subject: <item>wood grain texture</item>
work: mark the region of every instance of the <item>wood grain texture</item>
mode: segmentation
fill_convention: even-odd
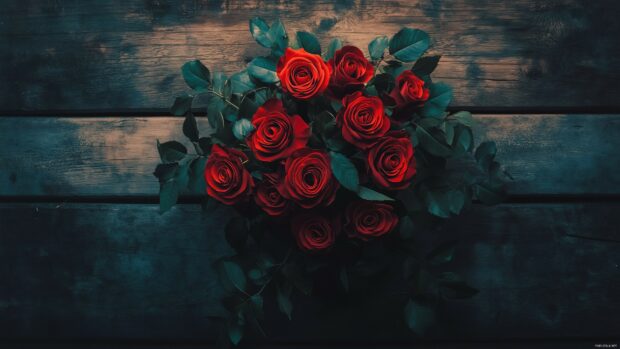
[[[26,338],[44,340],[63,339],[208,341],[213,338],[213,328],[208,316],[215,311],[220,290],[209,262],[227,253],[220,223],[232,214],[232,210],[220,208],[209,216],[201,216],[199,207],[182,205],[162,216],[158,214],[156,205],[64,204],[0,204],[0,221],[4,227],[0,239],[0,278],[4,281],[0,291],[0,339]],[[613,320],[620,306],[617,291],[620,287],[620,234],[617,228],[620,204],[512,204],[489,208],[478,206],[432,232],[434,240],[457,236],[461,241],[452,266],[482,291],[472,300],[445,303],[439,310],[439,326],[432,329],[427,339],[444,340],[514,340],[552,338],[609,338],[617,335],[617,322]],[[398,296],[375,300],[362,308],[354,297],[322,300],[298,296],[293,321],[288,323],[277,311],[271,298],[266,304],[268,316],[265,326],[271,343],[335,344],[340,343],[383,344],[402,344],[416,338],[404,328],[400,315],[391,312],[402,300]],[[596,241],[592,236],[608,234],[617,242]],[[574,237],[585,231],[591,232],[591,239]]]
[[[101,118],[2,117],[0,121],[0,196],[33,196],[46,195],[69,196],[79,195],[92,196],[132,196],[157,195],[158,183],[152,173],[159,160],[155,144],[156,139],[163,141],[175,139],[187,143],[181,131],[182,118],[164,117],[156,118],[109,117]],[[494,140],[498,143],[499,158],[515,179],[510,185],[510,192],[517,195],[548,194],[562,195],[585,194],[620,194],[620,158],[616,155],[620,145],[620,117],[615,115],[475,115],[477,143],[483,140]],[[198,118],[202,131],[209,127],[205,118]]]
[[[464,0],[301,1],[181,0],[119,0],[88,2],[76,0],[30,1],[24,0],[3,0],[0,19],[0,110],[110,110],[152,108],[169,108],[174,96],[186,89],[178,70],[185,61],[198,58],[212,68],[230,73],[242,69],[251,57],[265,53],[252,39],[248,30],[248,19],[257,14],[271,20],[281,17],[291,34],[300,29],[316,32],[323,43],[336,36],[363,48],[377,35],[394,33],[404,25],[428,30],[433,39],[431,52],[444,55],[434,78],[451,84],[455,90],[453,105],[487,107],[593,106],[618,107],[620,68],[620,23],[617,19],[620,9],[620,3],[614,0],[527,0],[499,1]]]

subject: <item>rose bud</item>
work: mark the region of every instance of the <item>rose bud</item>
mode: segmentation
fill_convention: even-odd
[[[385,135],[390,129],[390,119],[385,115],[383,102],[377,97],[365,97],[359,91],[347,96],[343,100],[343,106],[340,110],[337,116],[337,123],[342,131],[343,138],[348,142],[363,150],[367,149],[381,137]]]
[[[320,205],[325,206],[329,205],[334,201],[339,184],[333,175],[331,169],[329,155],[324,151],[305,148],[294,152],[291,157],[287,158],[284,165],[284,179],[278,187],[279,192],[286,198],[293,201],[303,208],[309,209]]]
[[[316,252],[328,249],[334,244],[338,233],[340,224],[335,220],[328,219],[324,213],[307,212],[296,216],[292,219],[292,231],[300,249],[307,251],[312,251]]]
[[[328,90],[329,95],[335,98],[340,99],[345,95],[362,89],[369,80],[373,77],[374,71],[374,66],[365,58],[363,53],[359,48],[352,46],[345,46],[335,52],[334,56],[328,61],[328,65],[332,67],[332,74],[330,84]]]
[[[287,158],[295,151],[305,146],[310,136],[310,128],[302,118],[297,115],[289,116],[286,112],[281,101],[277,99],[270,99],[263,104],[255,113],[252,118],[251,122],[255,129],[246,139],[247,144],[256,158],[261,161],[270,162]]]
[[[398,216],[394,213],[394,209],[392,205],[384,203],[369,201],[356,201],[349,204],[345,213],[345,223],[344,227],[349,237],[359,238],[363,240],[369,240],[370,238],[377,237],[387,234],[395,228],[398,223]]]
[[[367,154],[367,162],[369,170],[369,174],[374,183],[383,189],[392,190],[403,189],[409,186],[411,178],[416,174],[416,161],[414,155],[414,149],[407,133],[403,131],[391,131],[385,137],[370,148]]]
[[[254,198],[257,205],[263,209],[269,216],[280,216],[288,212],[291,203],[283,197],[277,189],[277,186],[280,182],[281,178],[279,174],[274,173],[272,174],[263,174],[263,180],[258,184]]]
[[[254,187],[254,182],[249,172],[244,168],[243,163],[249,160],[243,152],[236,149],[222,147],[218,144],[214,144],[209,155],[204,171],[204,176],[206,183],[208,195],[227,205],[232,205],[248,199],[251,194]]]
[[[323,92],[328,86],[332,72],[332,68],[323,61],[320,55],[312,54],[307,52],[302,48],[295,50],[287,48],[284,54],[279,60],[277,64],[276,71],[281,83],[282,89],[296,98],[304,100],[309,99]]]

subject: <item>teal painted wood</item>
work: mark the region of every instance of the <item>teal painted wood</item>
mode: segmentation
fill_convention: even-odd
[[[620,24],[617,20],[620,4],[614,0],[558,0],[553,2],[533,0],[494,1],[462,0],[429,1],[425,0],[367,1],[239,1],[204,0],[166,1],[119,0],[89,2],[70,0],[39,1],[5,0],[0,13],[0,104],[0,110],[108,110],[152,108],[169,108],[175,94],[185,90],[178,68],[187,60],[200,59],[210,67],[230,73],[243,68],[251,57],[266,53],[250,38],[247,19],[258,14],[270,20],[280,16],[291,33],[297,30],[315,31],[323,44],[336,35],[363,48],[377,35],[394,33],[404,25],[428,30],[433,39],[432,52],[444,55],[435,79],[450,83],[456,90],[453,104],[478,107],[603,106],[618,108],[620,68]]]
[[[155,118],[111,117],[103,118],[1,117],[0,125],[0,196],[145,196],[158,194],[158,183],[152,172],[159,161],[155,143],[156,139],[163,141],[175,139],[183,142],[191,148],[182,133],[182,118]],[[509,186],[512,195],[599,195],[620,194],[620,158],[616,155],[620,146],[620,117],[616,115],[476,115],[476,141],[491,140],[497,141],[500,161],[515,179]],[[199,118],[202,132],[208,129],[206,118]]]
[[[233,212],[222,208],[207,216],[201,216],[199,207],[183,205],[162,216],[158,214],[156,205],[82,204],[32,204],[0,204],[0,218],[3,228],[0,241],[0,338],[135,340],[208,341],[214,339],[209,314],[215,312],[220,290],[210,265],[211,260],[227,253],[220,226]],[[432,329],[427,339],[443,341],[608,338],[617,336],[617,322],[612,321],[620,306],[617,291],[620,287],[620,236],[617,228],[620,206],[616,203],[568,204],[508,204],[490,208],[477,206],[425,237],[439,241],[457,236],[461,241],[452,266],[482,291],[471,300],[446,303],[440,310],[440,326]],[[391,313],[391,306],[403,301],[397,295],[372,301],[362,308],[355,297],[333,295],[322,299],[297,297],[293,321],[289,322],[274,309],[273,299],[266,302],[268,317],[265,326],[270,342],[315,344],[344,343],[401,343],[417,339],[404,328],[400,315]]]

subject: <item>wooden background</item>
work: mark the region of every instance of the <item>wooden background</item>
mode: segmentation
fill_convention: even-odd
[[[158,160],[154,140],[181,139],[182,119],[166,116],[174,96],[185,89],[179,70],[183,62],[198,57],[213,70],[236,71],[262,50],[249,35],[247,20],[256,14],[272,20],[280,16],[289,30],[313,30],[324,43],[336,35],[363,48],[375,35],[395,33],[403,25],[427,30],[433,39],[432,52],[444,55],[434,79],[451,84],[456,92],[452,107],[475,112],[477,140],[496,140],[500,159],[515,179],[510,185],[511,200],[492,209],[477,205],[436,232],[461,237],[457,267],[481,292],[472,300],[448,303],[439,313],[440,322],[425,339],[416,338],[385,306],[393,300],[382,299],[370,307],[380,317],[370,320],[352,304],[328,304],[301,297],[292,322],[285,321],[273,308],[266,329],[270,338],[253,337],[247,348],[409,348],[412,343],[422,347],[518,348],[523,347],[591,348],[595,343],[619,343],[620,321],[620,3],[613,0],[436,0],[346,1],[126,0],[96,1],[68,0],[3,0],[0,11],[0,347],[64,347],[131,348],[206,347],[214,342],[214,330],[209,316],[215,311],[220,290],[209,262],[228,252],[221,233],[223,220],[232,213],[225,208],[205,217],[191,199],[164,215],[157,214],[157,180],[151,174]]]

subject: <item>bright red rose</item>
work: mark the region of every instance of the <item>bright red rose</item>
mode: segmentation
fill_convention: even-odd
[[[332,68],[323,61],[320,55],[312,54],[307,52],[302,48],[295,50],[287,48],[283,56],[279,59],[276,69],[283,89],[294,97],[301,100],[309,99],[318,94],[323,92],[328,86],[332,72]]]
[[[286,213],[290,207],[290,202],[281,195],[277,189],[277,185],[281,180],[280,174],[274,173],[272,174],[263,174],[263,180],[259,183],[254,197],[256,204],[264,210],[269,216],[280,216]]]
[[[298,245],[302,250],[309,251],[319,251],[324,250],[332,246],[335,242],[339,230],[340,225],[338,221],[329,219],[323,214],[311,212],[307,212],[297,216],[292,219],[292,231],[296,239]]]
[[[414,149],[407,133],[403,131],[391,131],[385,137],[370,148],[367,154],[367,160],[370,176],[379,187],[390,190],[404,189],[410,185],[410,181],[416,172],[416,161],[414,155]]]
[[[270,99],[263,104],[254,114],[251,121],[255,129],[247,138],[246,141],[256,158],[261,161],[270,162],[286,158],[295,151],[304,147],[310,136],[310,128],[302,118],[298,115],[288,116],[281,101],[277,99]]]
[[[390,96],[395,102],[397,108],[402,108],[411,105],[415,105],[419,106],[429,99],[430,93],[429,89],[425,87],[425,82],[414,74],[411,70],[404,70],[396,79],[394,89],[391,91]]]
[[[243,163],[248,160],[247,156],[242,152],[235,149],[222,147],[214,143],[212,148],[205,167],[204,176],[206,183],[208,195],[227,205],[232,205],[241,201],[248,199],[251,194],[254,187],[254,182],[249,172],[244,168]]]
[[[334,201],[339,184],[331,172],[330,159],[328,155],[325,151],[306,148],[294,152],[291,157],[287,158],[284,167],[285,176],[278,189],[284,197],[293,201],[303,208],[309,209],[318,206],[328,206]]]
[[[369,201],[357,201],[349,204],[346,210],[345,215],[346,219],[344,228],[347,232],[348,236],[359,238],[363,240],[369,240],[370,238],[377,237],[387,234],[395,228],[398,223],[398,217],[394,212],[393,206],[385,203]]]
[[[340,110],[337,116],[337,122],[342,131],[343,138],[348,142],[363,150],[367,149],[381,137],[385,135],[390,129],[390,119],[385,115],[383,102],[377,97],[369,97],[363,96],[359,91],[347,96],[343,100],[343,106]]]
[[[345,46],[335,52],[334,56],[327,62],[333,71],[329,88],[329,94],[336,98],[341,98],[345,95],[363,88],[368,81],[373,77],[374,71],[374,66],[364,56],[363,52],[355,46]]]

